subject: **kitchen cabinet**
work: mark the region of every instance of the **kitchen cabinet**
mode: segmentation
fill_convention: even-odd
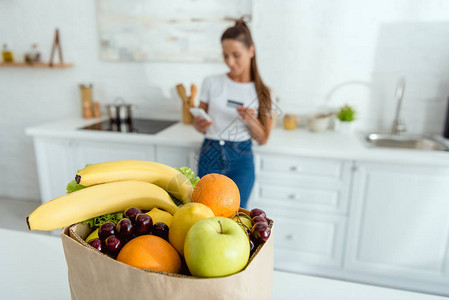
[[[70,151],[72,152],[77,163],[78,169],[83,168],[86,164],[93,163],[98,163],[117,160],[142,160],[155,161],[155,146],[142,145],[124,144],[108,142],[77,141],[72,142]]]
[[[66,188],[67,183],[74,179],[77,166],[73,158],[70,150],[73,143],[70,140],[60,139],[34,138],[34,146],[36,158],[39,183],[40,193],[40,198],[43,203],[60,196],[66,193]]]
[[[40,196],[43,203],[60,196],[66,193],[66,185],[74,179],[77,170],[83,168],[86,164],[103,162],[115,160],[144,160],[155,161],[155,146],[151,145],[138,145],[109,142],[98,142],[78,140],[72,140],[45,138],[34,138],[34,144],[39,178]]]
[[[253,197],[250,201],[249,207],[259,207],[264,209],[268,215],[275,220],[275,267],[281,270],[301,272],[306,268],[319,269],[323,267],[339,269],[342,263],[344,239],[347,223],[347,209],[348,205],[352,163],[348,161],[325,159],[319,159],[290,155],[273,155],[261,154],[256,156],[256,174],[257,180],[253,192]]]
[[[424,288],[425,283],[433,285],[432,289],[449,295],[449,247],[449,168],[366,163],[358,162],[355,168],[350,212],[345,260],[345,269],[356,274],[367,274],[383,278],[384,284],[404,286],[410,288]]]
[[[156,156],[155,161],[172,166],[177,168],[185,166],[190,167],[197,175],[197,169],[198,157],[199,149],[191,147],[166,146],[164,145],[156,145]]]
[[[74,179],[77,170],[82,168],[87,164],[104,162],[118,160],[136,160],[155,161],[176,167],[188,166],[196,173],[197,167],[198,149],[191,147],[182,147],[159,145],[119,143],[117,142],[102,142],[79,140],[52,139],[44,138],[34,138],[35,144],[36,159],[38,166],[41,201],[45,202],[62,195],[66,193],[65,188],[68,182]]]
[[[275,221],[275,250],[274,264],[276,269],[376,284],[427,292],[437,292],[449,296],[449,197],[449,168],[432,167],[310,158],[292,155],[269,155],[261,154],[256,156],[256,169],[257,179],[249,206],[263,208]]]

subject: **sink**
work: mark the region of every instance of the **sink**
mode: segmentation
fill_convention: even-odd
[[[415,149],[423,150],[444,151],[449,151],[449,147],[447,147],[436,140],[432,138],[424,136],[403,135],[399,135],[381,134],[374,133],[366,136],[366,140],[371,146],[376,147],[396,148]]]
[[[397,104],[395,116],[393,123],[392,129],[390,134],[386,133],[385,134],[375,133],[368,134],[365,139],[369,146],[377,147],[411,149],[441,151],[449,151],[449,147],[438,141],[438,139],[432,137],[428,137],[424,135],[414,135],[398,134],[407,130],[406,127],[400,118],[400,114],[403,98],[405,86],[405,78],[401,78],[396,88],[396,94]]]

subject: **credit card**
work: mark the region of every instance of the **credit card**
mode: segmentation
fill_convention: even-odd
[[[243,105],[243,102],[235,101],[237,100],[232,100],[228,99],[227,102],[227,106],[230,107],[234,108],[238,108],[238,107]]]

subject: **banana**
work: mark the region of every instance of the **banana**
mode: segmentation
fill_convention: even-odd
[[[177,209],[170,196],[165,190],[153,184],[141,181],[120,181],[96,185],[73,192],[54,199],[40,206],[27,217],[27,222],[29,230],[53,230],[67,226],[88,219],[105,214],[124,210],[130,207],[137,207],[144,210],[150,210],[155,207],[163,209],[173,215]]]
[[[127,180],[135,180],[149,182],[154,184],[164,189],[185,204],[192,201],[192,195],[193,187],[189,179],[180,172],[169,166],[155,162],[132,160],[124,160],[122,161],[114,161],[90,165],[79,171],[75,177],[76,183],[86,186],[90,186],[108,182]]]

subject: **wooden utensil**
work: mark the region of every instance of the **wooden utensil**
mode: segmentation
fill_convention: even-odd
[[[184,88],[183,84],[180,84],[176,85],[176,87],[177,91],[183,102],[183,103],[187,103],[189,102],[188,100],[188,96],[187,98],[185,87]]]
[[[189,102],[190,107],[193,107],[194,105],[194,100],[196,96],[197,92],[197,86],[194,84],[192,84],[191,87],[191,94],[189,100],[190,100],[190,104]]]
[[[190,107],[190,99],[191,98],[187,97],[185,88],[182,83],[175,86],[177,87],[176,88],[178,93],[182,100],[182,115],[183,123],[186,124],[192,124],[193,122],[193,117],[189,111]]]

